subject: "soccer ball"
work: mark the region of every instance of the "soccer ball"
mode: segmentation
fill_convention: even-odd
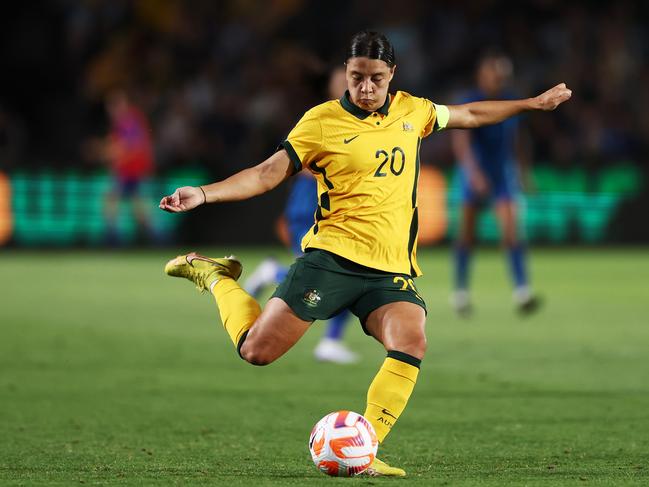
[[[319,470],[328,475],[348,477],[360,474],[368,468],[374,460],[378,446],[378,441],[373,427],[368,420],[358,413],[348,411],[337,411],[329,414],[322,418],[312,429],[309,442],[309,448],[314,463]]]

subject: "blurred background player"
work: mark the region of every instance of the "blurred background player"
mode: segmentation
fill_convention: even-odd
[[[288,235],[288,242],[295,257],[302,255],[301,239],[314,224],[314,217],[318,204],[317,186],[314,178],[308,170],[302,170],[294,179],[287,201],[283,217]],[[317,360],[342,364],[347,364],[357,362],[359,357],[344,344],[342,340],[344,329],[350,317],[350,311],[346,310],[327,321],[325,332],[314,351],[314,355]],[[245,290],[255,297],[259,296],[267,286],[279,284],[285,277],[288,271],[288,267],[282,265],[273,258],[267,258],[255,269],[244,285]],[[340,99],[347,88],[344,65],[334,69],[329,77],[328,92],[330,99]]]
[[[110,93],[106,99],[106,109],[110,122],[110,131],[103,149],[103,156],[109,163],[115,182],[113,187],[106,197],[105,215],[108,222],[108,240],[110,244],[118,244],[122,241],[117,222],[120,202],[126,200],[130,202],[138,225],[138,236],[146,235],[152,239],[156,236],[150,220],[149,204],[140,195],[142,183],[153,173],[153,151],[150,127],[144,114],[131,100],[125,91],[117,90]]]
[[[520,181],[527,181],[527,157],[523,150],[518,117],[513,117],[501,123],[469,130],[453,131],[451,135],[453,151],[461,169],[462,205],[458,236],[454,254],[455,289],[452,298],[453,307],[462,317],[471,314],[472,306],[469,291],[469,278],[470,264],[475,238],[476,216],[486,203],[492,203],[500,227],[502,243],[507,254],[514,287],[514,301],[518,311],[524,314],[533,312],[540,306],[540,299],[531,292],[528,276],[525,247],[517,228],[518,209],[516,199],[519,195]],[[461,103],[497,99],[515,99],[507,87],[513,70],[511,60],[501,52],[493,51],[485,54],[478,63],[476,76],[477,88],[466,96]]]

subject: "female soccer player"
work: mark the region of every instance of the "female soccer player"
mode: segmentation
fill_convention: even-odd
[[[396,70],[394,49],[383,34],[365,31],[353,35],[346,57],[347,93],[339,100],[328,101],[309,110],[269,159],[219,182],[197,187],[182,187],[160,201],[160,208],[170,212],[185,212],[202,204],[243,200],[267,192],[306,166],[318,181],[319,205],[313,226],[301,242],[306,255],[298,258],[264,309],[236,283],[242,265],[234,258],[213,259],[192,253],[168,261],[165,273],[192,280],[200,290],[209,290],[216,300],[224,326],[242,358],[254,365],[267,365],[281,356],[299,340],[314,320],[325,320],[347,308],[359,318],[365,332],[384,345],[388,356],[369,387],[364,415],[373,425],[381,443],[404,409],[414,387],[426,348],[425,323],[426,307],[411,278],[421,275],[416,259],[417,223],[417,184],[420,140],[434,131],[449,128],[472,128],[498,122],[527,110],[553,110],[572,95],[563,83],[534,98],[508,101],[486,101],[446,107],[401,91],[389,95],[388,88]],[[367,472],[371,475],[403,476],[406,472],[376,459]]]

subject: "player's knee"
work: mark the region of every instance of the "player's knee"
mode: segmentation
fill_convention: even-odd
[[[409,347],[410,352],[405,352],[420,359],[424,358],[427,348],[427,341],[426,337],[423,333],[422,335],[413,340]]]
[[[253,350],[247,350],[242,348],[241,355],[243,359],[252,365],[258,366],[262,366],[269,365],[272,361],[270,358],[261,353],[259,353]]]
[[[246,340],[240,348],[240,354],[243,359],[249,363],[256,366],[264,366],[273,362],[276,358],[267,347],[258,346],[253,343],[249,343]]]
[[[396,350],[405,353],[421,360],[424,358],[427,348],[427,340],[425,334],[422,333],[411,337],[407,340],[393,346],[389,347],[389,349]]]

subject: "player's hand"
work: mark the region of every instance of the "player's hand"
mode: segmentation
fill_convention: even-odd
[[[199,206],[205,202],[205,196],[203,191],[197,187],[185,186],[175,190],[173,194],[163,197],[160,202],[159,208],[165,211],[175,213],[188,211]]]
[[[567,88],[565,83],[561,83],[534,98],[534,104],[537,110],[550,111],[554,110],[562,103],[570,99],[572,92],[571,90]]]
[[[480,196],[485,196],[490,192],[489,183],[486,178],[482,172],[478,170],[471,171],[471,172],[469,181],[472,189]]]

